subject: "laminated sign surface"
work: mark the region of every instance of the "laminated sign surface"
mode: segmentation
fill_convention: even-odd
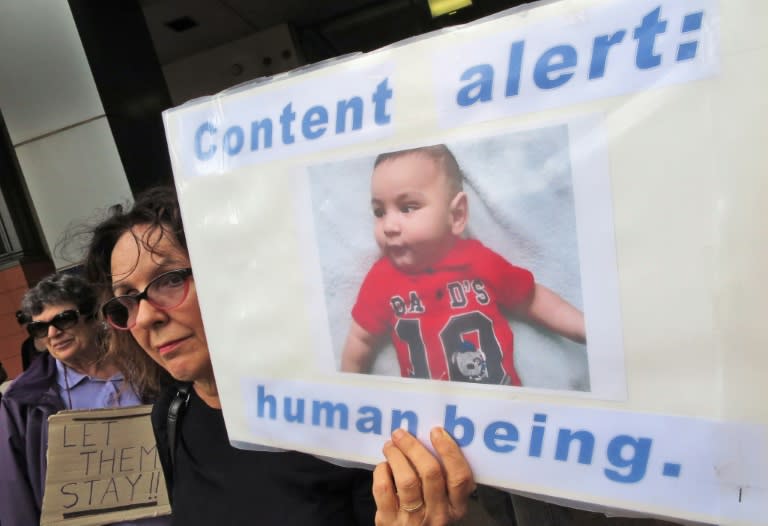
[[[230,438],[237,446],[295,449],[347,461],[376,464],[392,430],[403,426],[426,441],[431,427],[442,425],[459,441],[480,483],[618,510],[717,524],[764,524],[768,500],[767,424],[768,337],[762,327],[768,258],[766,246],[768,103],[763,91],[768,77],[768,4],[759,1],[671,0],[564,0],[530,5],[473,24],[253,83],[167,111],[164,117],[198,293]]]

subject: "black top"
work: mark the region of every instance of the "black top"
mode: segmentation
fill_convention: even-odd
[[[168,405],[176,393],[176,386],[171,386],[157,401],[153,409],[152,420],[173,509],[173,524],[179,526],[240,525],[353,526],[374,524],[375,506],[372,496],[372,473],[366,470],[339,467],[306,454],[295,452],[268,452],[240,450],[230,446],[221,410],[208,407],[192,389],[190,399],[181,419],[173,473],[168,473],[171,466],[167,434]]]

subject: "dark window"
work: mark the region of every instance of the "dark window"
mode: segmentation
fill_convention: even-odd
[[[10,262],[46,257],[36,218],[32,209],[20,168],[4,120],[0,110],[0,266]]]

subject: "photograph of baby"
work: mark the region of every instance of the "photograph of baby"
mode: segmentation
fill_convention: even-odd
[[[413,146],[364,158],[312,166],[308,170],[314,228],[334,357],[339,371],[449,381],[583,391],[590,390],[586,331],[582,303],[575,210],[567,125],[459,141]]]

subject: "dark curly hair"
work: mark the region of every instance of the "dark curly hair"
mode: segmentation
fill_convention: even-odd
[[[139,225],[150,225],[145,234],[135,240],[151,253],[157,254],[156,247],[160,240],[166,238],[185,253],[188,251],[176,193],[172,187],[157,187],[148,190],[139,195],[132,206],[113,205],[108,212],[108,217],[91,230],[92,237],[86,253],[84,264],[85,276],[96,286],[100,304],[113,297],[112,288],[111,259],[112,251],[122,235]],[[108,352],[133,388],[147,401],[156,398],[164,386],[171,381],[170,375],[144,352],[128,331],[109,330]]]

